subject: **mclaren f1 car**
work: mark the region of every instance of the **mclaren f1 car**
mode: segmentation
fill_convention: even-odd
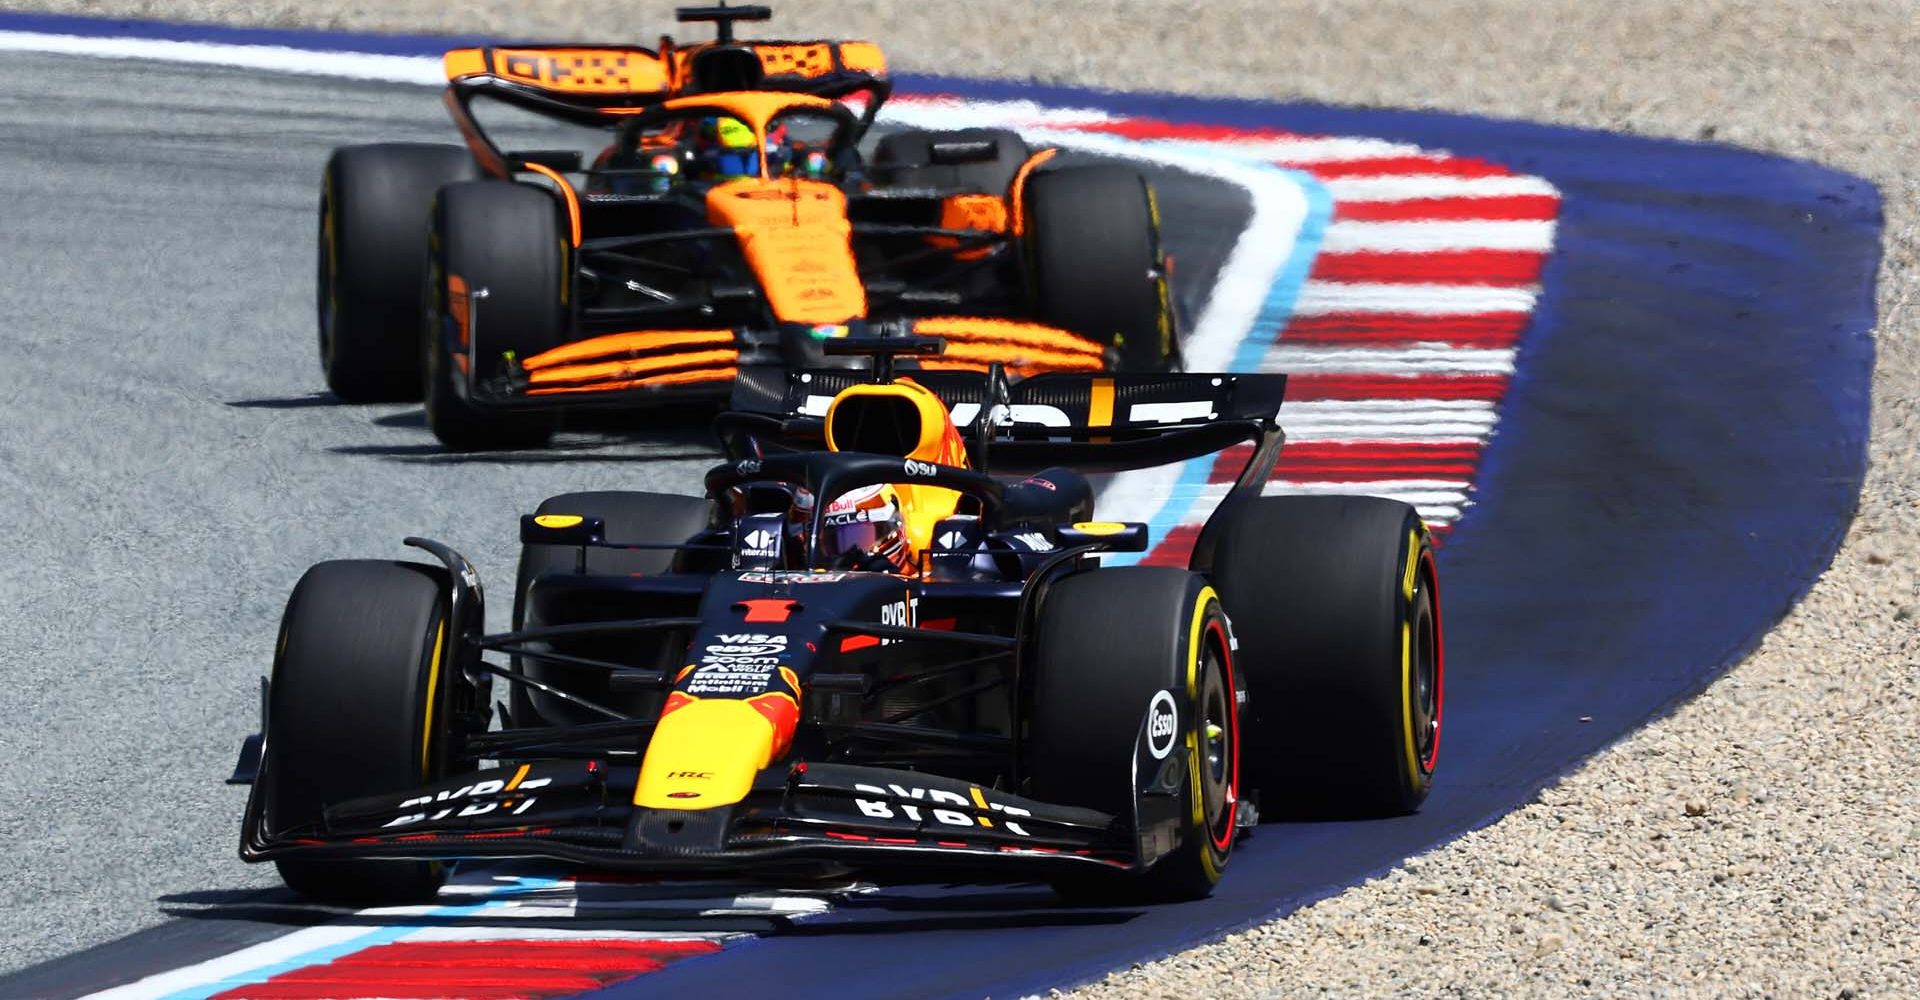
[[[412,537],[433,562],[343,561],[316,564],[293,589],[278,639],[261,733],[247,741],[235,779],[250,782],[241,857],[276,862],[287,884],[310,897],[354,904],[431,895],[447,860],[530,856],[614,871],[798,877],[824,868],[908,880],[1048,881],[1070,898],[1128,901],[1192,898],[1209,893],[1259,813],[1351,817],[1413,811],[1430,789],[1441,725],[1443,665],[1436,569],[1426,526],[1408,505],[1375,497],[1259,495],[1282,442],[1276,418],[1285,376],[1044,374],[1010,384],[999,370],[890,375],[885,357],[872,375],[829,369],[795,373],[771,412],[729,412],[718,425],[732,459],[706,473],[703,496],[606,492],[557,495],[523,518],[511,631],[488,634],[476,570],[444,544]],[[1087,474],[1187,459],[1242,445],[1246,464],[1181,565],[1103,566],[1102,557],[1147,549],[1147,525],[1097,519]]]
[[[880,50],[868,43],[735,41],[733,21],[766,18],[766,7],[682,8],[681,21],[717,21],[719,39],[686,46],[490,47],[447,52],[445,101],[467,145],[380,144],[337,148],[323,175],[318,254],[319,352],[329,388],[345,401],[424,399],[430,427],[444,444],[458,449],[536,445],[551,433],[555,409],[708,400],[724,405],[741,379],[777,394],[788,370],[825,366],[822,341],[884,329],[943,338],[951,347],[938,366],[979,369],[998,361],[1015,376],[1044,371],[1169,370],[1179,360],[1153,191],[1134,169],[1109,164],[1060,165],[1009,130],[871,130],[891,87]],[[502,136],[560,148],[503,148]]]

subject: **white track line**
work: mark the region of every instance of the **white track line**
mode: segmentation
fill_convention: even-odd
[[[105,58],[141,59],[409,84],[442,85],[446,82],[439,58],[328,51],[312,51],[286,47],[129,38],[107,38],[0,31],[0,51],[35,52]]]

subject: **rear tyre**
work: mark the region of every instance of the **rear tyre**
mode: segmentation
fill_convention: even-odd
[[[886,179],[888,188],[927,188],[1004,196],[1008,191],[1017,172],[1031,155],[1028,146],[1018,133],[1004,129],[971,128],[945,131],[917,130],[888,133],[876,145],[871,160]],[[995,142],[996,156],[991,160],[969,163],[939,164],[933,163],[932,148],[934,143],[974,142]]]
[[[303,576],[288,600],[270,687],[263,782],[266,827],[276,833],[319,821],[325,805],[417,787],[437,776],[452,678],[443,675],[450,652],[446,645],[448,577],[443,569],[416,564],[358,560],[318,563]],[[432,897],[443,879],[442,866],[429,861],[280,859],[276,863],[285,884],[303,895],[323,902],[358,906],[408,902]]]
[[[424,324],[425,408],[430,429],[447,448],[457,451],[541,447],[555,428],[551,414],[537,411],[493,411],[475,406],[462,391],[466,385],[482,386],[505,375],[509,359],[529,357],[561,344],[567,330],[571,245],[554,196],[530,185],[495,181],[477,181],[446,186],[435,199]]]
[[[1345,818],[1399,815],[1415,811],[1428,794],[1438,751],[1443,701],[1443,655],[1437,579],[1428,529],[1413,508],[1399,501],[1357,496],[1298,496],[1257,499],[1221,527],[1213,578],[1232,619],[1251,693],[1246,758],[1247,786],[1261,790],[1263,816]]]
[[[420,399],[421,371],[417,335],[426,267],[426,240],[434,193],[443,185],[479,176],[472,154],[460,146],[394,143],[337,148],[325,167],[320,201],[317,264],[317,308],[320,360],[328,389],[347,402],[411,401]]]
[[[1069,900],[1119,903],[1195,899],[1209,895],[1229,860],[1236,837],[1240,716],[1228,631],[1219,601],[1200,576],[1173,568],[1139,567],[1099,570],[1067,578],[1052,587],[1041,610],[1027,758],[1032,795],[1041,801],[1091,808],[1128,818],[1133,815],[1135,754],[1144,721],[1162,689],[1182,694],[1174,703],[1178,722],[1169,759],[1184,770],[1181,843],[1142,877],[1075,877],[1055,880],[1056,891]]]
[[[713,503],[699,497],[626,491],[567,493],[550,498],[540,505],[536,514],[573,514],[602,518],[608,540],[631,544],[679,544],[709,527]],[[543,624],[534,616],[528,599],[533,582],[544,573],[576,571],[581,550],[575,546],[523,545],[516,580],[512,620],[514,630]],[[530,656],[514,656],[512,668],[542,682],[605,704],[610,700],[603,671],[544,661]],[[548,724],[574,724],[600,720],[595,714],[520,684],[511,684],[509,707],[515,725]],[[652,574],[671,570],[676,553],[668,550],[647,550],[592,548],[586,549],[586,572],[598,574]]]
[[[1126,167],[1099,165],[1039,171],[1029,176],[1024,186],[1029,289],[1038,321],[1111,344],[1116,350],[1122,371],[1164,371],[1173,367],[1178,355],[1154,194],[1142,176]]]

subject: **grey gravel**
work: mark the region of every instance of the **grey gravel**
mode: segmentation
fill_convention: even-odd
[[[1870,177],[1888,201],[1869,470],[1857,518],[1833,567],[1756,653],[1694,701],[1609,750],[1517,812],[1366,885],[1223,941],[1116,975],[1076,996],[1615,996],[1920,997],[1920,831],[1914,807],[1920,680],[1920,302],[1920,3],[1733,3],[1722,0],[1629,0],[1625,2],[1210,2],[848,2],[782,5],[782,33],[876,37],[903,68],[1108,86],[1445,109],[1736,144],[1818,161]],[[669,3],[575,2],[534,6],[493,0],[234,3],[211,0],[28,3],[16,7],[263,24],[582,37],[650,37],[666,25]]]

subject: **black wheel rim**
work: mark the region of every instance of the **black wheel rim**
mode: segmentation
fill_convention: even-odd
[[[1203,810],[1210,839],[1216,848],[1223,850],[1231,841],[1235,796],[1233,785],[1236,757],[1234,742],[1238,734],[1232,716],[1232,700],[1225,678],[1225,666],[1217,649],[1209,642],[1203,654],[1199,683],[1197,732],[1199,748],[1199,771]]]
[[[1423,572],[1419,576],[1414,599],[1410,656],[1413,688],[1412,723],[1415,755],[1423,771],[1431,773],[1438,736],[1440,691],[1437,640],[1431,593]]]

